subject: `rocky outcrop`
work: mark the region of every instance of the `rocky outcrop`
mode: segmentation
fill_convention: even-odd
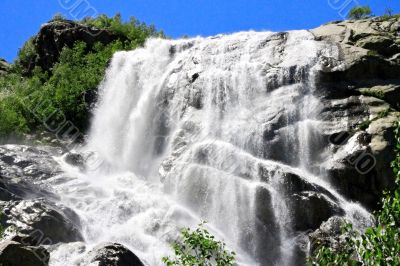
[[[24,246],[23,244],[13,241],[4,241],[0,243],[0,264],[10,266],[22,266],[20,265],[29,266],[44,266],[48,265],[49,259],[49,252],[45,248],[41,247]]]
[[[145,266],[136,255],[123,245],[116,243],[108,243],[96,247],[88,253],[87,258],[87,263],[91,265],[104,266]]]
[[[310,243],[310,250],[311,254],[323,246],[330,247],[334,249],[338,249],[344,239],[345,235],[342,235],[343,227],[346,222],[344,218],[337,216],[333,216],[321,225],[320,228],[310,234],[309,233]]]
[[[362,83],[370,83],[375,80],[381,80],[398,79],[400,72],[400,20],[397,18],[376,18],[360,20],[337,22],[327,24],[315,29],[311,30],[317,39],[333,42],[340,47],[341,55],[341,59],[344,63],[341,68],[322,76],[325,81],[333,81],[348,82],[353,84]]]
[[[3,245],[4,249],[1,253],[1,262],[5,265],[47,265],[49,257],[48,253],[42,246],[83,240],[80,230],[80,224],[79,217],[71,210],[57,203],[58,198],[43,182],[60,174],[61,170],[54,157],[62,155],[62,149],[53,147],[33,147],[22,145],[5,145],[0,147],[0,209],[2,213],[0,220],[2,227],[6,228],[3,237],[10,240]]]
[[[20,145],[5,145],[0,147],[0,200],[21,199],[28,199],[44,197],[49,198],[56,198],[57,196],[40,186],[41,181],[45,180],[60,173],[61,169],[60,168],[53,158],[54,155],[61,155],[62,149],[49,147],[43,148]]]
[[[4,74],[8,73],[10,67],[9,65],[4,59],[0,58],[0,76]]]
[[[372,209],[376,208],[376,204],[379,200],[382,190],[394,187],[394,177],[390,167],[390,162],[394,158],[393,149],[394,145],[393,136],[394,123],[398,120],[400,92],[398,88],[400,83],[400,20],[396,18],[376,18],[370,19],[329,23],[311,31],[319,40],[331,42],[339,48],[339,65],[324,68],[320,73],[318,83],[318,91],[325,104],[324,111],[321,115],[321,119],[327,122],[322,130],[330,142],[334,160],[321,166],[328,174],[332,182],[340,192],[349,198],[360,202]]]
[[[127,37],[115,33],[105,29],[100,29],[84,25],[73,21],[65,20],[50,21],[42,26],[39,32],[35,37],[33,42],[37,53],[36,57],[23,66],[27,75],[33,70],[35,66],[40,66],[45,71],[49,71],[58,60],[61,52],[64,47],[68,47],[70,48],[78,41],[84,42],[88,51],[91,50],[94,44],[99,43],[106,45],[118,39],[124,41]]]
[[[79,224],[79,218],[69,209],[64,208],[48,202],[45,200],[23,200],[19,201],[11,201],[4,203],[0,203],[1,208],[3,212],[3,216],[1,217],[3,226],[8,228],[4,234],[12,236],[12,235],[19,234],[26,236],[26,242],[29,238],[30,245],[34,239],[36,245],[43,244],[55,244],[61,242],[70,242],[83,240],[78,228]]]

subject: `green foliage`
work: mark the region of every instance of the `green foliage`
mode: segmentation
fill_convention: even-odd
[[[35,43],[35,39],[36,38],[32,37],[28,39],[28,40],[19,51],[18,54],[16,62],[14,67],[17,67],[20,72],[21,70],[22,69],[29,69],[31,65],[35,63],[37,57],[37,53]]]
[[[381,89],[364,89],[360,91],[362,95],[367,96],[374,97],[380,99],[384,99],[385,95],[384,91]]]
[[[395,150],[396,154],[395,160],[392,162],[391,166],[396,177],[396,188],[390,192],[385,192],[382,201],[382,207],[380,211],[376,213],[376,225],[367,229],[364,233],[360,234],[353,230],[350,224],[345,227],[345,240],[339,249],[334,249],[330,247],[321,247],[309,261],[309,265],[365,265],[369,266],[388,265],[400,265],[400,120],[395,130],[396,142]]]
[[[214,265],[219,266],[227,266],[234,265],[235,253],[226,250],[225,245],[222,241],[217,241],[214,236],[209,233],[204,227],[205,222],[202,222],[196,230],[193,231],[188,228],[183,229],[181,232],[181,239],[173,244],[174,254],[175,252],[175,258],[164,257],[162,260],[168,266],[210,266]]]
[[[132,49],[142,45],[149,36],[161,37],[165,37],[164,33],[161,31],[158,33],[153,25],[149,26],[139,21],[132,16],[128,22],[123,22],[120,13],[111,18],[105,15],[101,15],[95,18],[86,18],[82,20],[83,24],[91,26],[102,29],[107,29],[126,37],[128,40],[124,44],[125,49]]]
[[[50,73],[45,72],[36,67],[29,77],[21,77],[22,69],[33,69],[37,54],[34,38],[29,39],[20,50],[16,61],[13,67],[13,73],[0,76],[0,135],[19,134],[36,131],[44,129],[44,123],[48,119],[55,121],[69,121],[81,131],[85,131],[88,127],[90,113],[88,104],[85,100],[85,95],[94,92],[104,76],[107,65],[114,53],[121,50],[130,50],[143,45],[146,39],[151,36],[164,36],[155,30],[154,26],[147,26],[133,18],[128,22],[122,22],[120,15],[110,18],[102,15],[94,19],[89,18],[80,23],[102,28],[106,28],[121,35],[121,40],[117,40],[107,45],[98,43],[89,49],[84,42],[76,42],[72,48],[64,47],[60,54],[59,62],[54,65]],[[52,20],[64,20],[63,16],[57,15]]]
[[[369,6],[356,6],[349,11],[348,16],[349,19],[362,19],[371,17],[372,12]]]
[[[66,20],[66,18],[63,14],[59,13],[56,13],[50,21],[62,21]]]
[[[4,230],[3,226],[2,226],[0,222],[0,240],[3,238]],[[3,214],[3,212],[0,208],[0,221],[2,216]],[[1,263],[0,266],[2,265]]]
[[[372,122],[372,121],[368,119],[360,123],[360,125],[358,127],[359,130],[364,130],[368,129],[368,128]]]
[[[379,112],[377,118],[379,119],[384,118],[388,116],[390,112],[390,108],[386,108],[385,110]]]
[[[368,56],[373,56],[374,57],[379,56],[378,52],[377,52],[373,50],[369,50],[367,53]]]

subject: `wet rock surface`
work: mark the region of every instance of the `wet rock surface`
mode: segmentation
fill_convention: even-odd
[[[398,120],[399,114],[398,100],[400,96],[398,88],[400,73],[400,63],[398,59],[400,37],[398,33],[400,22],[399,18],[379,18],[329,23],[311,31],[319,40],[333,42],[339,49],[341,63],[335,67],[329,67],[319,73],[318,89],[325,106],[321,118],[326,122],[320,130],[331,140],[325,144],[331,147],[329,151],[333,156],[334,160],[321,165],[328,174],[331,182],[340,192],[350,199],[361,202],[369,208],[374,209],[383,189],[394,187],[394,177],[389,165],[394,156],[393,151],[394,144],[393,137],[394,122]],[[336,134],[343,137],[344,132],[349,135],[336,143],[332,143],[332,137]]]
[[[0,223],[5,230],[4,239],[1,261],[5,265],[47,265],[49,258],[49,254],[42,246],[68,242],[79,241],[83,239],[79,228],[79,217],[71,210],[57,203],[58,198],[44,182],[56,176],[61,174],[61,169],[55,158],[62,154],[62,149],[54,147],[35,147],[23,145],[2,145],[0,149],[0,208],[2,212]]]
[[[13,241],[2,241],[0,244],[0,262],[2,265],[13,266],[44,266],[48,265],[49,259],[49,253],[46,249],[42,247],[24,246],[23,244]]]
[[[23,200],[19,201],[11,201],[1,205],[3,213],[4,226],[8,228],[6,233],[11,235],[18,233],[28,236],[31,238],[36,239],[37,244],[55,244],[61,242],[70,242],[82,240],[82,237],[77,226],[79,226],[79,219],[72,211],[48,202],[45,200]]]
[[[334,249],[338,249],[341,243],[344,239],[343,235],[341,236],[343,228],[346,222],[344,218],[337,216],[333,216],[321,225],[318,229],[313,232],[309,234],[310,244],[310,250],[311,254],[315,252],[320,246],[330,247]]]
[[[105,243],[107,244],[100,245],[96,247],[88,253],[87,257],[87,261],[88,265],[97,266],[145,266],[136,255],[123,245],[116,243]]]

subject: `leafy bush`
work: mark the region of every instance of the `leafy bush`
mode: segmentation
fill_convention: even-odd
[[[85,42],[76,42],[72,48],[65,47],[61,52],[58,63],[53,66],[52,70],[49,74],[36,66],[28,77],[21,77],[22,69],[32,69],[37,56],[35,38],[30,38],[19,51],[18,57],[12,69],[13,73],[0,76],[0,135],[24,133],[44,130],[44,119],[52,114],[52,120],[64,120],[72,122],[79,130],[84,131],[88,128],[90,115],[88,103],[84,96],[89,94],[93,95],[104,76],[107,64],[115,52],[121,50],[130,50],[143,45],[146,39],[151,36],[163,36],[163,32],[157,32],[153,26],[148,26],[132,18],[127,22],[123,22],[119,14],[112,19],[102,15],[94,19],[88,18],[81,22],[90,25],[101,28],[106,28],[124,36],[126,41],[117,40],[107,45],[98,43],[88,50]],[[47,103],[44,109],[40,110],[39,116],[34,112],[42,103]],[[62,16],[55,16],[54,20],[64,20]]]
[[[22,47],[18,52],[18,56],[16,62],[17,63],[13,66],[15,67],[20,71],[22,71],[22,69],[31,69],[32,67],[35,63],[37,57],[37,53],[35,43],[35,39],[36,38],[32,37],[28,39],[28,40]]]
[[[400,122],[398,122],[395,132],[396,138],[396,156],[391,165],[396,177],[396,189],[391,192],[385,192],[382,201],[382,208],[376,215],[376,226],[367,229],[364,233],[360,234],[353,230],[351,225],[345,226],[345,240],[339,249],[334,249],[330,247],[321,247],[309,261],[309,265],[365,265],[369,266],[382,265],[400,265]]]
[[[181,239],[173,244],[174,254],[175,252],[175,258],[164,257],[162,260],[168,266],[209,266],[213,265],[220,266],[227,266],[234,265],[235,253],[225,250],[225,244],[221,241],[217,241],[214,236],[209,233],[204,227],[205,222],[202,222],[196,230],[193,231],[188,228],[186,228],[181,231]]]
[[[119,34],[127,37],[128,41],[124,43],[125,49],[132,49],[142,45],[149,36],[161,37],[165,37],[164,33],[161,31],[158,33],[153,25],[149,26],[139,21],[132,16],[128,22],[123,22],[120,13],[111,18],[105,15],[101,15],[96,18],[86,18],[81,21],[83,24],[91,26],[102,29],[107,29]]]
[[[356,6],[349,11],[348,16],[349,19],[362,19],[367,18],[371,16],[372,12],[369,6]]]
[[[364,89],[360,91],[362,95],[374,97],[383,100],[385,97],[385,92],[381,89]]]

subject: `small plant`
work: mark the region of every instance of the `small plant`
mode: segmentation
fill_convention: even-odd
[[[368,119],[369,120],[366,120],[362,122],[361,123],[358,127],[359,130],[364,130],[368,129],[368,128],[372,122],[372,121]]]
[[[3,238],[4,230],[3,226],[2,226],[0,222],[0,240]],[[0,221],[1,219],[3,214],[1,208],[0,211]],[[1,263],[0,265],[1,266]]]
[[[380,119],[388,116],[390,112],[390,108],[388,108],[384,110],[379,112],[378,114],[378,118]]]
[[[349,19],[355,19],[355,20],[367,18],[371,17],[372,12],[369,6],[356,6],[349,11],[348,16]]]
[[[172,245],[175,254],[175,258],[163,257],[162,260],[167,266],[228,266],[234,265],[235,253],[226,250],[226,245],[224,242],[215,240],[215,237],[208,232],[204,227],[205,222],[202,222],[197,229],[193,231],[188,228],[181,229],[181,239],[177,241]]]
[[[56,13],[51,20],[52,21],[65,21],[66,19],[66,17],[62,14],[60,13]]]
[[[376,51],[370,50],[367,52],[368,57],[369,56],[378,56],[378,53]]]
[[[392,17],[393,15],[393,10],[391,8],[387,8],[386,7],[384,16]]]
[[[385,95],[384,91],[381,89],[364,89],[360,91],[361,94],[365,96],[369,96],[374,97],[380,99],[384,99]]]

